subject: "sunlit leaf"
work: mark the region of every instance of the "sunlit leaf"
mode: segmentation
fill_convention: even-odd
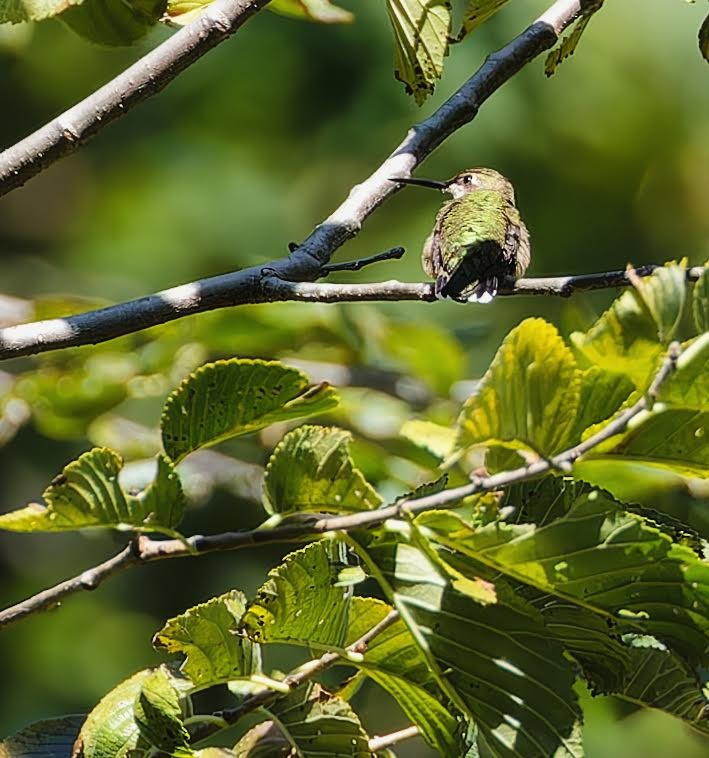
[[[513,447],[528,447],[542,455],[548,455],[561,449],[567,441],[575,420],[579,404],[580,376],[573,356],[554,327],[542,319],[532,318],[524,321],[508,334],[481,382],[478,391],[467,400],[458,419],[459,435],[456,447],[465,448],[479,443],[504,442]]]
[[[293,18],[299,18],[324,23],[350,23],[355,19],[352,13],[333,4],[327,0],[271,0],[267,7],[271,10]]]
[[[409,420],[401,427],[400,434],[417,446],[426,450],[440,460],[448,458],[453,452],[457,436],[456,429],[443,426],[432,422],[421,420]]]
[[[185,658],[180,670],[197,686],[211,685],[249,676],[261,670],[261,659],[259,646],[237,633],[238,628],[246,607],[246,599],[242,593],[232,590],[205,603],[197,605],[169,620],[153,639],[155,648],[171,653],[183,654]]]
[[[340,429],[305,425],[287,434],[273,452],[265,473],[263,487],[263,500],[265,508],[271,513],[288,513],[302,511],[329,512],[346,512],[366,510],[378,507],[383,501],[354,465],[349,450],[350,434]]]
[[[709,262],[708,260],[701,275],[694,285],[692,309],[696,329],[700,334],[709,330]],[[704,24],[707,28],[707,34],[709,39],[709,16]]]
[[[442,75],[444,58],[448,50],[448,41],[451,23],[451,8],[449,0],[433,0],[426,2],[419,0],[387,0],[387,10],[394,31],[395,49],[395,77],[405,84],[407,92],[413,95],[417,103],[421,104],[433,91],[437,81]]]
[[[545,74],[549,76],[553,75],[561,62],[570,56],[573,55],[582,36],[592,16],[602,7],[604,0],[588,0],[585,5],[582,15],[576,22],[569,34],[564,36],[560,44],[548,54],[545,63]]]
[[[658,396],[660,401],[682,407],[698,410],[709,410],[709,332],[705,332],[684,349],[677,361],[675,370],[662,385]]]
[[[263,643],[278,642],[315,646],[322,645],[340,647],[345,637],[350,609],[351,591],[346,587],[338,586],[339,573],[342,567],[332,557],[332,551],[326,542],[318,541],[288,555],[282,564],[269,572],[269,579],[259,590],[254,601],[249,607],[240,624],[252,640]]]
[[[250,730],[234,747],[234,751],[239,758],[269,758],[282,755],[294,755],[300,758],[321,758],[325,756],[337,756],[343,758],[370,758],[369,741],[355,713],[345,701],[327,695],[326,691],[318,684],[310,683],[304,687],[299,688],[285,698],[280,698],[269,709],[276,720],[262,723]]]
[[[143,683],[134,705],[135,719],[142,736],[151,746],[168,753],[181,749],[187,751],[189,743],[189,735],[183,723],[180,696],[163,667],[152,671]]]
[[[15,511],[0,515],[0,528],[12,531],[64,531],[98,526],[162,532],[173,534],[183,515],[184,499],[179,478],[171,462],[161,456],[157,458],[157,472],[154,480],[146,489],[136,495],[125,492],[119,484],[119,473],[124,463],[118,454],[108,448],[94,448],[67,465],[43,493],[47,506],[34,503]]]
[[[468,4],[463,16],[462,28],[454,40],[459,42],[494,15],[509,1],[507,0],[468,0]]]
[[[166,0],[123,0],[119,2],[112,0],[85,0],[80,4],[70,8],[61,14],[60,20],[79,35],[93,42],[109,46],[122,46],[129,45],[146,35],[160,19],[166,7]]]
[[[13,735],[0,741],[0,758],[67,758],[71,753],[72,747],[86,718],[86,715],[68,715],[56,718],[41,720],[28,725]]]
[[[337,406],[337,397],[333,389],[326,383],[310,387],[306,376],[297,370],[272,361],[234,359],[206,364],[189,376],[168,398],[164,407],[161,422],[163,443],[168,456],[176,461],[200,447],[215,444],[226,439],[256,431],[273,423],[325,412]]]
[[[427,658],[444,693],[466,714],[474,720],[494,755],[581,755],[577,726],[580,714],[573,689],[574,675],[560,644],[546,634],[539,614],[500,584],[496,603],[482,603],[455,589],[447,578],[422,550],[407,543],[401,532],[382,534],[378,536],[357,534],[358,550],[397,609]]]
[[[634,389],[634,385],[625,375],[611,372],[592,366],[581,374],[580,394],[578,408],[578,414],[568,441],[575,443],[581,440],[584,432],[589,427],[610,418],[630,396]]]

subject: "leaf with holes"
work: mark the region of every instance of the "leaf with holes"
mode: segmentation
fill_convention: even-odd
[[[216,444],[224,440],[256,431],[274,423],[326,412],[337,406],[337,395],[326,382],[310,387],[306,376],[299,371],[274,361],[232,359],[204,365],[188,377],[168,398],[164,406],[161,422],[163,445],[168,456],[175,461],[202,447]]]
[[[186,657],[179,670],[197,687],[208,686],[250,676],[261,672],[261,658],[259,646],[237,633],[246,605],[246,599],[242,593],[232,590],[205,603],[197,605],[169,620],[153,639],[154,648],[171,653],[180,653]]]
[[[148,487],[137,495],[126,493],[119,484],[119,473],[124,463],[118,454],[108,448],[94,448],[67,465],[43,493],[47,505],[31,504],[21,509],[0,515],[0,529],[23,532],[74,530],[89,527],[110,527],[176,535],[174,528],[180,522],[184,509],[184,497],[179,478],[171,462],[162,456],[158,457],[156,477]]]
[[[466,401],[458,419],[459,434],[456,447],[460,450],[481,443],[502,443],[511,448],[530,448],[541,455],[549,455],[563,448],[569,439],[578,412],[581,377],[572,354],[552,325],[539,318],[532,318],[524,321],[508,334],[481,382],[478,391]]]
[[[351,436],[348,432],[336,428],[305,425],[287,434],[273,452],[266,469],[263,484],[263,502],[267,512],[283,514],[306,511],[343,513],[374,509],[383,501],[354,464],[349,451]]]
[[[408,93],[413,95],[417,103],[421,104],[433,91],[437,81],[442,75],[444,58],[448,51],[448,41],[451,23],[451,8],[449,0],[434,0],[425,3],[418,0],[387,0],[388,15],[394,31],[395,47],[395,77],[404,83]]]
[[[576,22],[571,32],[563,38],[560,44],[548,54],[545,63],[545,75],[552,76],[562,61],[574,54],[580,40],[587,27],[592,16],[602,7],[604,0],[588,0],[585,5],[584,9],[581,16]]]
[[[369,740],[355,713],[345,701],[332,697],[318,684],[309,683],[304,687],[299,688],[284,698],[280,698],[268,709],[274,717],[273,721],[264,722],[251,729],[237,744],[234,749],[237,755],[243,758],[266,758],[270,756],[293,755],[303,758],[321,758],[325,756],[337,756],[341,758],[372,758],[368,746]]]
[[[461,30],[455,38],[455,42],[460,42],[467,36],[499,11],[509,0],[468,0],[468,5],[464,13]]]
[[[141,689],[136,698],[134,706],[135,719],[142,737],[153,747],[163,752],[175,755],[182,751],[189,752],[189,736],[182,719],[182,712],[179,693],[165,669],[161,667],[153,671],[142,683]]]
[[[320,540],[288,555],[282,564],[269,572],[269,580],[259,589],[255,601],[250,605],[241,622],[241,627],[252,640],[262,643],[280,642],[316,647],[324,645],[330,647],[342,647],[347,628],[350,609],[351,591],[346,587],[337,586],[342,565],[331,557],[333,546]]]

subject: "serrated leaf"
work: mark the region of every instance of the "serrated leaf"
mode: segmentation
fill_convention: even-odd
[[[662,402],[686,408],[697,410],[709,410],[709,331],[697,338],[683,350],[676,363],[676,370],[669,376],[660,389],[658,399]]]
[[[478,391],[466,401],[458,419],[459,432],[456,447],[462,449],[481,443],[503,442],[512,447],[527,447],[541,455],[549,455],[563,448],[573,427],[579,405],[580,375],[573,356],[554,327],[542,319],[532,318],[524,321],[508,334],[481,382]]]
[[[320,540],[288,555],[281,565],[270,571],[268,580],[259,590],[254,601],[243,616],[241,627],[251,639],[261,643],[281,642],[316,647],[323,645],[331,647],[341,647],[346,633],[349,617],[351,594],[349,588],[338,586],[339,574],[342,566],[332,559],[328,544]]]
[[[355,665],[393,697],[409,719],[419,728],[424,739],[445,758],[460,758],[461,748],[457,734],[459,727],[454,708],[446,703],[433,675],[421,650],[402,620],[399,619],[369,642],[362,661],[341,660],[344,665]],[[349,625],[345,645],[350,645],[383,620],[391,610],[391,606],[373,598],[354,597],[352,601]]]
[[[67,758],[71,753],[72,747],[86,718],[85,714],[80,715],[70,715],[38,721],[28,725],[13,735],[0,741],[0,758]]]
[[[287,434],[273,452],[265,472],[263,484],[263,503],[268,513],[319,512],[347,513],[373,509],[381,505],[382,499],[365,479],[360,470],[356,468],[349,452],[350,433],[336,428],[305,425]]]
[[[497,602],[484,604],[455,589],[448,579],[422,550],[406,542],[402,532],[374,535],[357,534],[358,550],[375,574],[384,591],[393,601],[429,662],[443,691],[465,715],[474,719],[492,754],[502,756],[525,755],[582,755],[578,742],[577,725],[580,714],[573,689],[574,675],[560,645],[546,634],[539,614],[501,584],[496,582]]]
[[[79,4],[83,0],[0,0],[0,23],[18,23],[28,21],[38,21],[58,15],[73,5]]]
[[[189,751],[189,735],[183,723],[179,693],[163,667],[153,671],[143,682],[134,704],[135,720],[142,736],[153,747],[170,754],[180,750]]]
[[[240,591],[233,590],[204,603],[197,605],[168,621],[154,637],[153,642],[156,649],[185,655],[185,659],[180,668],[181,672],[191,680],[196,687],[208,686],[250,676],[261,671],[261,656],[259,646],[237,633],[246,605],[246,598]]]
[[[400,430],[400,435],[422,449],[426,450],[440,460],[448,458],[453,452],[457,436],[457,430],[431,422],[422,420],[409,420],[404,423]]]
[[[215,444],[229,438],[253,432],[274,423],[325,412],[337,406],[337,395],[326,382],[310,387],[306,376],[299,371],[274,361],[232,359],[204,365],[188,377],[168,398],[164,406],[161,422],[163,445],[169,457],[175,461],[202,447]]]
[[[281,698],[268,710],[276,717],[274,721],[263,722],[248,732],[233,749],[238,758],[272,758],[276,756],[296,756],[300,758],[321,758],[325,756],[336,756],[344,758],[370,758],[369,741],[355,713],[345,701],[332,697],[318,684],[310,683],[304,687],[297,689],[285,698]]]
[[[119,2],[112,0],[84,0],[81,4],[69,8],[61,14],[60,20],[76,33],[88,40],[105,46],[127,46],[143,37],[157,24],[166,8],[167,0],[123,0]]]
[[[154,531],[174,535],[174,528],[181,520],[184,509],[184,498],[179,478],[171,462],[162,456],[158,457],[156,477],[148,487],[137,495],[126,493],[119,484],[118,475],[123,466],[122,458],[112,450],[105,448],[94,448],[67,465],[43,494],[47,506],[35,503],[0,516],[0,529],[23,532],[46,531],[64,531],[92,527],[129,528],[140,531]]]
[[[684,265],[668,264],[642,280],[639,290],[635,288],[624,291],[590,329],[584,333],[575,332],[571,336],[572,345],[590,362],[606,370],[627,375],[641,391],[645,390],[657,369],[659,358],[666,352],[666,346],[674,336],[686,297],[686,269]]]
[[[394,31],[395,47],[395,77],[404,83],[408,93],[413,95],[417,103],[421,104],[433,91],[437,81],[442,75],[444,58],[448,50],[448,41],[451,23],[451,8],[449,0],[432,0],[426,3],[419,0],[387,0],[388,15]]]
[[[700,28],[698,35],[698,42],[700,51],[704,59],[709,63],[709,15],[704,20]]]
[[[709,330],[709,262],[708,260],[701,275],[694,285],[692,308],[695,327],[700,334]],[[707,33],[709,36],[709,16],[705,24],[707,27]]]
[[[461,29],[454,41],[459,42],[497,13],[509,0],[469,0],[468,5],[464,13]]]
[[[563,599],[570,599],[606,616],[611,616],[630,630],[650,634],[672,646],[689,660],[704,660],[709,648],[709,567],[690,548],[672,543],[672,539],[634,513],[629,513],[607,493],[584,484],[550,479],[550,486],[560,492],[571,488],[564,501],[569,507],[567,512],[542,527],[531,525],[493,525],[473,530],[455,514],[427,513],[418,517],[416,523],[435,532],[435,541],[482,563],[492,569]],[[458,527],[451,526],[457,519]],[[549,495],[549,486],[543,491]]]
[[[351,23],[354,19],[354,15],[350,12],[337,6],[326,0],[271,0],[267,7],[271,10],[286,16],[329,24],[344,23]]]
[[[545,74],[549,76],[553,75],[562,61],[574,54],[578,44],[592,16],[602,7],[604,0],[589,0],[585,5],[584,9],[581,16],[576,22],[572,30],[569,34],[564,36],[560,44],[548,54],[545,63]]]
[[[147,748],[147,744],[141,736],[139,727],[135,719],[135,703],[143,685],[153,673],[149,668],[137,673],[117,686],[107,694],[89,714],[81,729],[77,742],[76,758],[131,758],[132,751],[140,747]]]

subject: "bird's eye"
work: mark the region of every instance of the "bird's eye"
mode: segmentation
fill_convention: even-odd
[[[463,179],[464,183],[467,184],[472,184],[474,180],[473,176],[471,175],[465,175]]]

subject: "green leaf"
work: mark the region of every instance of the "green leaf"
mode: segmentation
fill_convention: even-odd
[[[55,16],[66,10],[68,6],[79,4],[83,0],[0,0],[0,23],[18,23],[28,21],[38,21]]]
[[[118,477],[124,463],[118,454],[108,448],[94,448],[67,465],[43,493],[47,506],[34,503],[15,511],[0,515],[0,529],[23,532],[46,531],[65,531],[98,526],[160,532],[175,535],[174,527],[181,521],[184,508],[184,498],[179,478],[171,462],[162,456],[158,457],[156,477],[148,487],[137,495],[128,494],[121,488]]]
[[[266,583],[259,589],[255,601],[250,605],[241,622],[241,627],[251,639],[261,643],[281,642],[315,647],[324,646],[341,648],[345,637],[349,617],[351,593],[350,588],[338,586],[339,574],[342,566],[331,558],[331,546],[322,540],[289,554],[281,565],[270,571]]]
[[[427,451],[440,460],[446,459],[453,453],[457,436],[456,430],[432,422],[421,420],[409,420],[404,423],[400,431],[401,436],[408,440],[418,447]]]
[[[215,444],[229,438],[253,432],[274,423],[325,412],[337,406],[337,397],[333,389],[325,382],[309,388],[307,377],[299,371],[276,362],[259,360],[232,359],[204,365],[188,377],[168,398],[164,406],[161,422],[163,445],[169,457],[175,461],[202,447]]]
[[[107,694],[89,714],[81,729],[77,742],[79,748],[78,757],[87,758],[132,758],[132,751],[138,748],[148,748],[147,744],[141,735],[139,726],[135,718],[135,704],[144,684],[152,675],[152,670],[147,669],[139,672],[123,682]]]
[[[692,306],[694,321],[697,331],[700,334],[709,330],[709,261],[706,262],[703,272],[694,285]],[[707,33],[709,36],[709,16],[704,24],[707,26]]]
[[[497,13],[509,0],[468,0],[468,5],[463,17],[462,26],[454,41],[459,42]]]
[[[634,386],[628,377],[622,374],[614,373],[592,366],[581,374],[580,396],[578,406],[578,413],[573,430],[569,437],[569,443],[574,444],[580,441],[588,428],[609,418],[618,411],[634,390]]]
[[[609,371],[627,375],[641,391],[645,390],[657,369],[659,358],[666,352],[666,346],[673,337],[682,313],[686,295],[686,269],[684,265],[668,264],[653,272],[652,276],[644,278],[638,288],[627,289],[586,333],[575,332],[571,336],[572,344],[589,362]]]
[[[351,23],[354,19],[353,14],[333,4],[327,0],[271,0],[267,7],[271,10],[283,15],[295,18],[309,20],[324,23]]]
[[[344,665],[355,665],[393,697],[411,722],[418,726],[424,739],[445,758],[459,758],[461,750],[457,734],[459,727],[454,708],[447,704],[421,650],[402,620],[399,619],[369,642],[362,661],[341,660]],[[350,620],[345,645],[350,645],[383,620],[391,610],[390,606],[374,598],[355,597],[352,601]]]
[[[157,668],[143,682],[135,703],[135,719],[143,738],[151,745],[160,750],[171,754],[180,749],[187,751],[189,747],[189,735],[183,723],[179,693],[164,668]]]
[[[118,3],[114,0],[84,0],[81,4],[69,8],[61,14],[60,20],[79,35],[95,43],[110,46],[124,46],[129,45],[146,35],[160,19],[167,5],[166,0],[122,0]]]
[[[709,15],[704,20],[700,28],[698,35],[698,42],[700,51],[704,59],[709,63]]]
[[[362,533],[349,535],[359,543],[357,549],[395,605],[435,673],[439,686],[463,713],[475,720],[493,755],[582,755],[577,734],[579,711],[573,689],[574,675],[560,644],[546,634],[540,615],[499,582],[495,583],[496,602],[483,603],[454,587],[448,576],[424,551],[406,542],[402,529],[387,533],[382,528],[377,535]]]
[[[237,633],[246,605],[246,599],[240,591],[232,590],[205,603],[197,605],[169,620],[161,630],[154,635],[153,643],[156,649],[186,655],[180,671],[191,680],[195,687],[203,687],[250,676],[261,671],[260,647]]]
[[[560,44],[548,54],[545,63],[545,74],[549,76],[553,75],[562,61],[574,54],[577,46],[592,16],[602,7],[604,0],[588,0],[581,16],[576,22],[570,34],[564,36]]]
[[[28,725],[13,735],[0,741],[0,758],[66,758],[71,755],[72,747],[87,716],[83,715],[70,715],[38,721]]]
[[[350,434],[340,429],[305,425],[287,434],[273,452],[266,469],[263,484],[263,502],[267,512],[283,514],[306,511],[343,513],[374,509],[383,501],[354,464],[349,451]]]
[[[544,526],[496,524],[473,530],[455,514],[427,513],[417,517],[416,524],[431,531],[438,543],[483,563],[494,570],[561,598],[575,601],[607,617],[612,616],[629,630],[650,634],[670,645],[689,660],[704,660],[709,647],[709,567],[690,548],[672,543],[671,538],[636,514],[627,512],[609,494],[588,485],[552,479],[540,492],[553,502],[560,498],[570,505],[566,513]]]
[[[344,758],[372,758],[368,746],[369,741],[355,713],[345,701],[327,695],[326,691],[318,684],[309,683],[304,687],[299,688],[286,697],[278,699],[269,710],[276,720],[261,723],[248,732],[235,746],[234,751],[239,758],[270,758],[281,755],[292,755],[301,758],[322,758],[326,756],[336,756]]]
[[[542,455],[549,455],[563,448],[573,427],[579,405],[580,375],[573,356],[553,326],[540,318],[532,318],[524,321],[508,334],[481,382],[478,391],[465,402],[458,420],[459,432],[457,446],[460,450],[479,443],[505,442],[513,448],[527,447]]]
[[[709,410],[709,331],[696,338],[682,353],[677,360],[676,370],[665,382],[660,389],[658,399],[662,402],[686,408],[698,410]]]
[[[451,23],[451,6],[449,0],[432,0],[426,3],[419,0],[387,0],[388,15],[393,28],[395,41],[395,77],[404,83],[408,93],[413,95],[417,103],[421,104],[433,91],[437,81],[442,75],[444,58],[448,51],[448,41]]]

